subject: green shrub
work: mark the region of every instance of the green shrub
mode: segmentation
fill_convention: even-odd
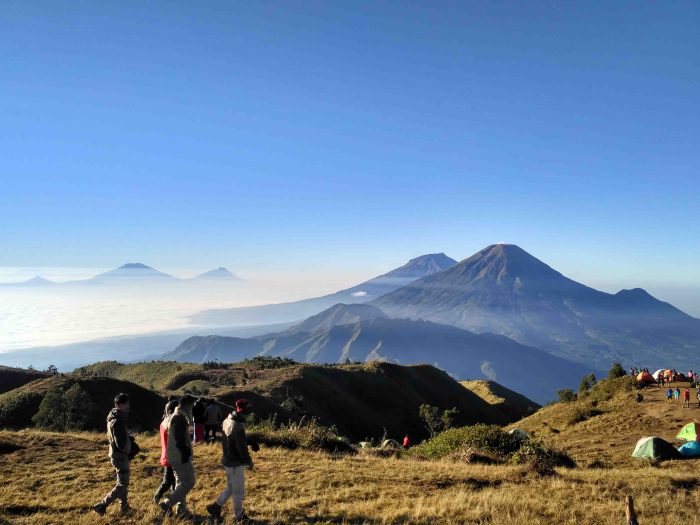
[[[493,455],[497,457],[506,458],[520,447],[517,439],[505,432],[499,427],[495,425],[478,424],[473,426],[469,426],[447,430],[438,434],[433,438],[410,449],[409,454],[416,457],[427,459],[438,459],[453,455],[457,455],[469,453],[476,451]]]
[[[431,437],[434,437],[438,432],[452,428],[455,419],[459,414],[459,410],[455,407],[445,410],[441,412],[439,408],[428,404],[422,404],[419,408],[419,416],[423,421]]]
[[[251,359],[245,359],[244,363],[255,365],[256,369],[273,369],[282,368],[296,364],[298,363],[292,359],[280,357],[261,356],[257,356]]]
[[[587,399],[598,402],[602,402],[610,400],[618,394],[636,391],[639,387],[634,377],[627,375],[621,377],[603,380],[596,384],[594,388],[588,393]]]
[[[555,467],[575,468],[576,464],[568,455],[549,446],[537,440],[529,439],[522,442],[521,447],[511,456],[511,463],[518,464],[528,465],[534,473],[541,476],[553,475]]]
[[[591,418],[602,414],[603,412],[591,405],[578,405],[572,407],[568,420],[568,424],[576,424],[587,420]]]
[[[585,394],[589,391],[594,387],[596,383],[596,376],[592,373],[583,377],[579,386],[579,394]]]
[[[564,388],[566,389],[561,389],[557,391],[559,402],[573,402],[578,398],[571,388]]]
[[[626,372],[620,363],[616,361],[612,366],[608,373],[608,379],[614,379],[626,376]]]
[[[290,449],[300,449],[333,452],[354,452],[355,450],[347,439],[339,435],[336,427],[327,427],[320,424],[314,419],[297,423],[291,422],[287,424],[277,424],[275,416],[266,420],[258,422],[250,426],[247,432],[250,441],[269,446]]]
[[[64,392],[59,389],[51,389],[45,395],[39,406],[37,413],[32,417],[32,421],[39,427],[49,430],[57,431],[74,430],[85,430],[88,425],[93,407],[90,396],[76,383]]]

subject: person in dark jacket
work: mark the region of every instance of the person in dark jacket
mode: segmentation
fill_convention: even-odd
[[[131,439],[128,432],[127,423],[127,417],[130,410],[130,403],[128,395],[120,392],[115,398],[114,407],[107,416],[107,432],[109,443],[109,455],[110,461],[116,472],[116,485],[105,497],[102,501],[91,508],[100,515],[104,515],[109,505],[118,498],[121,503],[120,513],[127,514],[131,512],[128,502],[128,490],[130,478]]]
[[[205,419],[205,427],[204,441],[208,443],[213,443],[216,439],[217,433],[221,428],[221,411],[215,400],[210,399],[207,404],[204,415]]]
[[[218,522],[222,521],[221,511],[227,500],[232,498],[234,523],[240,523],[249,520],[243,511],[244,488],[244,468],[253,469],[253,461],[248,450],[248,446],[245,431],[245,416],[251,412],[253,406],[251,402],[245,399],[239,399],[235,405],[235,411],[226,418],[223,423],[222,454],[222,461],[227,479],[227,485],[215,502],[207,506],[208,513]]]
[[[179,401],[179,405],[174,411],[169,420],[167,431],[166,460],[172,467],[175,478],[175,488],[169,499],[159,504],[166,515],[171,515],[173,508],[177,506],[177,516],[183,518],[192,517],[187,508],[187,496],[194,486],[196,481],[195,472],[192,455],[191,422],[191,414],[195,398],[187,393]]]
[[[153,498],[153,503],[158,504],[164,494],[175,486],[175,481],[174,472],[171,465],[167,461],[167,441],[169,420],[175,410],[179,404],[177,400],[172,400],[166,404],[161,424],[159,430],[161,446],[161,454],[160,463],[163,468],[163,479]]]
[[[199,397],[194,404],[192,412],[194,427],[194,444],[201,443],[204,439],[205,415],[206,406],[204,397]]]

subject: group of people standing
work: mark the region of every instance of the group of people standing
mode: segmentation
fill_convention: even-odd
[[[666,393],[667,403],[675,402],[678,403],[682,395],[683,403],[683,407],[690,408],[690,402],[691,396],[689,387],[684,388],[682,394],[679,387],[672,388],[671,386],[668,386]],[[697,385],[695,389],[695,396],[697,400],[698,404],[698,408],[700,408],[700,385]]]
[[[200,409],[194,409],[200,400],[191,395],[187,394],[178,399],[172,399],[166,404],[160,428],[161,457],[159,462],[163,468],[163,479],[153,498],[154,504],[158,505],[164,515],[175,515],[181,518],[193,517],[187,507],[187,495],[195,487],[196,475],[193,457],[193,443],[197,442],[198,425],[194,420],[194,415]],[[244,468],[253,469],[253,461],[249,453],[245,430],[245,417],[252,412],[253,404],[244,398],[235,402],[235,409],[221,422],[221,410],[215,402],[204,403],[204,419],[202,423],[202,440],[206,439],[208,421],[214,421],[217,412],[219,423],[210,425],[216,427],[210,440],[216,440],[216,430],[222,429],[222,463],[226,476],[226,486],[217,499],[207,506],[207,511],[216,522],[222,523],[222,510],[228,500],[232,500],[234,523],[243,523],[248,519],[243,510],[244,486]],[[128,502],[128,493],[130,477],[130,462],[138,452],[138,445],[128,432],[127,419],[130,409],[130,402],[127,394],[121,393],[115,397],[114,407],[107,416],[107,431],[109,442],[109,458],[116,472],[117,483],[101,502],[93,506],[93,510],[103,516],[109,505],[116,500],[121,500],[121,513],[126,514],[133,512]],[[258,449],[257,444],[250,444],[253,451]],[[163,500],[164,495],[171,490],[170,496]]]
[[[214,399],[206,399],[200,396],[195,402],[192,410],[193,430],[193,435],[195,443],[205,442],[210,443],[215,442],[217,434],[221,429],[222,420],[221,411],[218,405]]]

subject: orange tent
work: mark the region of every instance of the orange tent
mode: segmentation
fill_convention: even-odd
[[[653,377],[650,373],[646,371],[643,371],[638,374],[636,378],[638,382],[642,384],[651,383],[655,383],[655,381]]]

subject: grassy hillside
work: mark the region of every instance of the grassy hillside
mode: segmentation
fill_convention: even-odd
[[[187,363],[179,363],[167,361],[158,361],[130,364],[124,364],[113,361],[105,361],[82,367],[75,370],[72,375],[82,376],[109,377],[132,382],[152,390],[175,390],[187,382],[185,381],[178,385],[173,385],[174,380],[181,374],[202,372],[203,366]],[[197,379],[202,378],[197,375]]]
[[[495,382],[486,380],[476,380],[472,381],[461,381],[460,384],[481,398],[503,414],[504,418],[511,419],[518,419],[524,415],[533,413],[539,409],[540,405],[520,394],[502,386]]]
[[[291,413],[297,416],[305,414],[317,417],[324,424],[337,426],[341,433],[355,440],[371,437],[381,437],[385,432],[397,440],[408,434],[415,439],[423,439],[428,433],[418,415],[420,405],[429,404],[443,410],[455,407],[460,411],[455,420],[456,425],[472,424],[479,422],[505,424],[518,418],[506,416],[476,395],[464,388],[442,371],[427,365],[405,366],[375,362],[363,365],[325,366],[303,364],[272,370],[264,370],[252,375],[244,388],[263,394],[290,409]]]
[[[37,379],[50,376],[47,372],[43,372],[34,370],[30,370],[19,368],[8,367],[0,365],[0,394],[12,390]]]
[[[407,433],[415,439],[422,439],[428,434],[418,415],[420,404],[429,404],[444,410],[456,407],[460,412],[456,419],[456,424],[488,423],[507,424],[529,413],[525,402],[505,410],[463,388],[445,373],[431,366],[402,366],[377,362],[364,365],[321,365],[301,364],[278,358],[258,358],[210,369],[204,365],[160,361],[125,365],[113,362],[104,362],[75,370],[74,377],[106,376],[135,382],[147,388],[153,386],[164,394],[195,389],[231,406],[240,396],[255,400],[257,415],[264,419],[276,413],[278,421],[317,418],[324,426],[336,425],[341,433],[355,440],[382,437],[385,431],[393,438],[400,439]],[[517,399],[512,392],[508,398]]]
[[[674,522],[697,524],[697,461],[675,462],[672,468],[559,469],[557,476],[540,478],[517,466],[467,464],[450,461],[418,461],[362,455],[339,456],[301,450],[293,451],[264,447],[255,456],[256,470],[246,473],[246,510],[257,525],[311,524],[326,525],[478,525],[492,524],[507,525],[619,525],[624,523],[624,496],[634,495],[641,525],[666,524],[671,508]],[[90,433],[58,434],[30,430],[17,432],[0,430],[0,467],[4,477],[0,489],[0,522],[15,525],[69,524],[80,525],[110,524],[175,525],[175,519],[162,519],[150,500],[160,481],[158,437],[139,436],[143,450],[132,464],[130,503],[136,510],[135,516],[120,518],[116,513],[118,506],[109,509],[108,518],[99,518],[88,508],[104,496],[113,484],[112,471],[107,461],[105,436]],[[194,455],[198,482],[188,498],[191,510],[203,518],[206,514],[205,506],[225,487],[219,447],[197,446]],[[223,510],[230,521],[230,507]]]
[[[579,463],[607,466],[626,466],[636,464],[631,454],[637,440],[644,436],[658,436],[678,446],[682,443],[674,440],[675,436],[684,424],[699,418],[700,413],[693,391],[692,408],[682,408],[681,404],[666,404],[665,391],[654,386],[638,390],[632,377],[625,377],[620,379],[602,381],[589,393],[572,402],[553,404],[511,426],[523,429],[547,440],[568,453]],[[640,404],[634,400],[638,391],[645,398]],[[682,390],[688,383],[678,383]]]
[[[37,412],[44,397],[50,391],[66,391],[76,383],[89,396],[91,404],[86,429],[103,431],[106,427],[105,418],[112,406],[115,395],[121,392],[127,392],[131,398],[133,411],[130,417],[130,425],[137,430],[156,430],[160,421],[165,399],[156,393],[132,383],[111,378],[81,378],[56,376],[37,380],[0,395],[0,428],[25,428],[34,426],[32,418]]]

